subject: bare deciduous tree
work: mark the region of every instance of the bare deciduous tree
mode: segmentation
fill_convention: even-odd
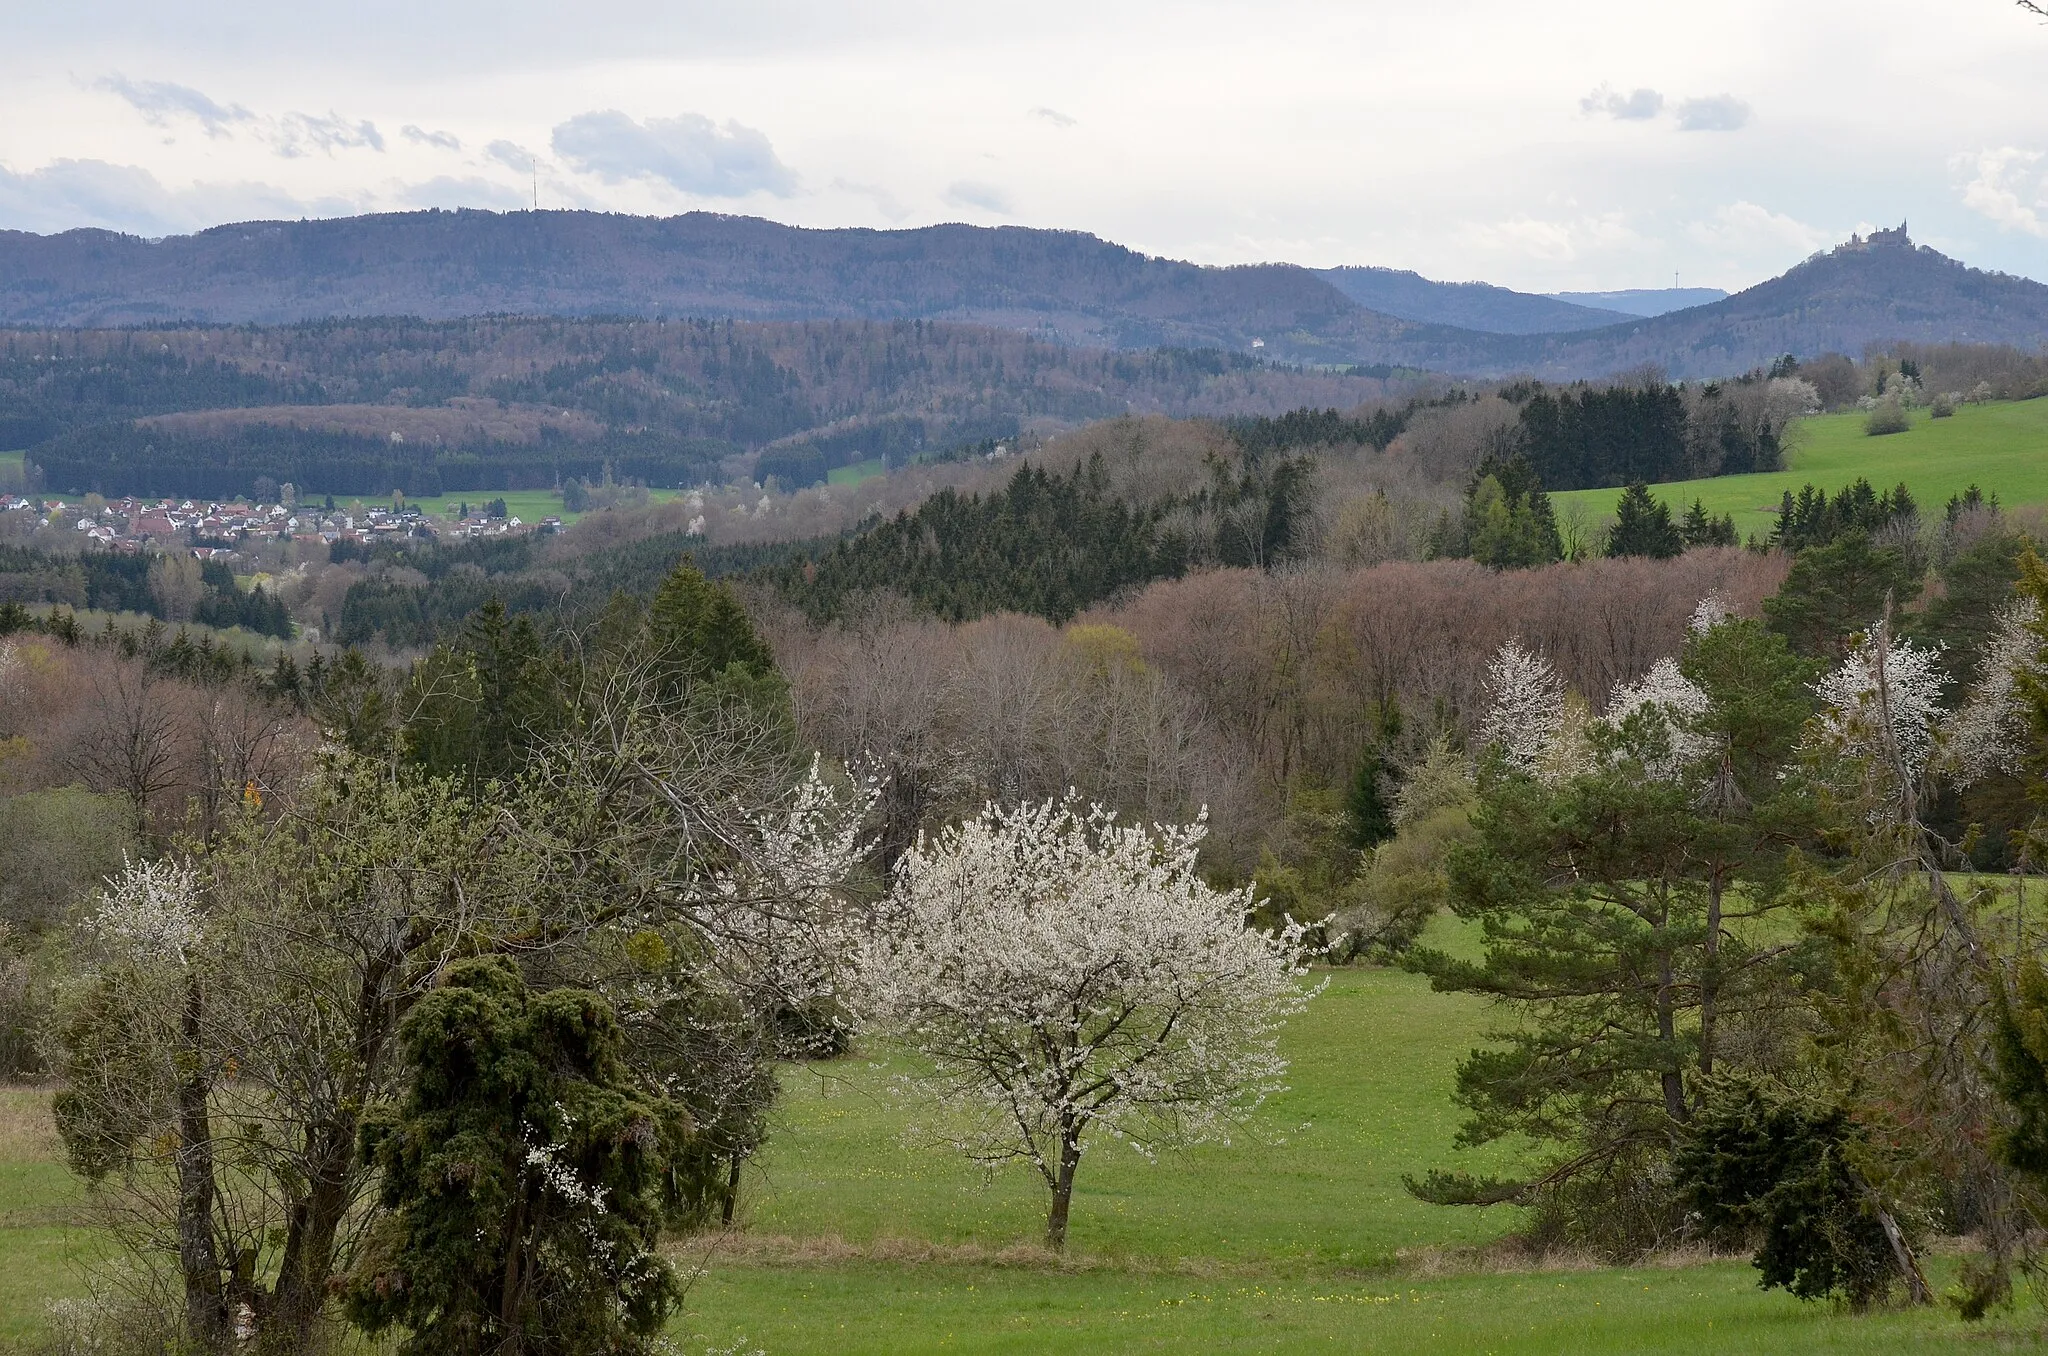
[[[121,793],[131,802],[139,834],[149,835],[152,815],[161,797],[183,783],[186,734],[170,696],[175,688],[152,673],[147,663],[108,656],[92,666],[85,724],[69,753],[69,763],[93,790]]]

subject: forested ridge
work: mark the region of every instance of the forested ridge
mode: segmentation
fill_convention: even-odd
[[[336,321],[275,328],[0,332],[0,436],[28,450],[49,488],[69,492],[205,495],[243,492],[258,476],[342,495],[538,488],[597,475],[608,461],[617,476],[672,486],[718,477],[739,454],[766,449],[753,474],[798,486],[823,480],[832,468],[879,457],[896,461],[1016,435],[1029,424],[1069,425],[1131,409],[1184,413],[1276,412],[1305,403],[1353,405],[1386,392],[1386,376],[1297,371],[1222,352],[1168,349],[1126,353],[1068,347],[1009,331],[930,323],[499,319]]]
[[[661,220],[578,212],[426,212],[339,219],[235,224],[153,243],[100,231],[0,236],[0,320],[16,324],[82,325],[211,322],[283,324],[342,316],[478,314],[730,316],[746,322],[836,318],[994,325],[1106,348],[1192,347],[1268,353],[1290,362],[1385,365],[1492,378],[1527,372],[1553,381],[1598,378],[1650,364],[1694,380],[1728,377],[1792,351],[1803,357],[1904,341],[1939,344],[1957,337],[2034,347],[2048,337],[2048,286],[1971,267],[1912,243],[1901,230],[1853,240],[1731,298],[1679,312],[1582,328],[1598,316],[1539,297],[1519,298],[1505,333],[1406,320],[1361,305],[1322,274],[1283,263],[1216,268],[1152,257],[1080,232],[952,224],[898,231],[800,229],[744,217],[697,212]],[[1443,285],[1422,315],[1502,325],[1486,295]]]

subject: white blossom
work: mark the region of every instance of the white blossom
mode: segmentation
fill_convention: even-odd
[[[1707,713],[1710,703],[1705,692],[1683,675],[1674,659],[1667,657],[1657,661],[1640,683],[1616,686],[1604,722],[1618,732],[1633,717],[1658,724],[1661,735],[1654,750],[1644,758],[1646,771],[1662,781],[1676,778],[1686,766],[1707,752],[1712,743],[1694,731],[1694,724]]]
[[[1503,644],[1489,664],[1486,687],[1491,702],[1478,730],[1482,744],[1500,745],[1509,763],[1522,772],[1537,772],[1546,751],[1562,730],[1567,717],[1563,684],[1548,661],[1511,640]]]
[[[1701,599],[1688,621],[1688,631],[1692,634],[1702,634],[1731,619],[1734,615],[1734,609],[1723,594],[1714,589]]]
[[[575,1207],[588,1209],[600,1216],[606,1213],[605,1187],[585,1183],[574,1167],[564,1160],[568,1145],[561,1143],[536,1143],[533,1126],[526,1129],[528,1147],[523,1161],[545,1188]],[[573,1121],[564,1114],[565,1128],[573,1128]]]
[[[2032,632],[2040,617],[2039,605],[2032,597],[2021,597],[2002,610],[1996,631],[1983,650],[1979,679],[1941,733],[1941,768],[1964,786],[1994,772],[2017,773],[2028,734],[2028,712],[2019,687],[2022,675],[2042,676],[2039,638]]]
[[[1892,638],[1882,624],[1815,688],[1822,705],[1819,731],[1821,740],[1834,751],[1883,770],[1895,784],[1901,775],[1908,782],[1916,781],[1932,750],[1940,710],[1938,702],[1944,679],[1937,665],[1939,650],[1916,647],[1911,641]],[[1895,786],[1892,795],[1902,794],[1904,788]]]
[[[712,884],[711,937],[728,980],[750,987],[773,987],[784,1000],[800,1001],[832,993],[840,964],[851,943],[847,933],[862,921],[843,906],[845,892],[873,845],[865,826],[881,791],[879,780],[867,775],[839,785],[824,776],[820,759],[816,757],[782,810],[771,814],[741,808],[749,839],[738,866],[715,877]]]
[[[1063,801],[998,808],[917,844],[901,859],[889,917],[861,950],[861,1010],[930,1060],[935,1071],[917,1084],[954,1116],[950,1142],[983,1162],[1028,1159],[1058,1194],[1061,1169],[1078,1161],[1082,1136],[1096,1129],[1141,1149],[1220,1138],[1280,1085],[1286,1066],[1275,1044],[1280,1026],[1303,1005],[1300,925],[1269,935],[1246,926],[1251,890],[1220,892],[1203,883],[1194,865],[1205,826],[1123,826],[1104,806],[1081,807],[1071,795]]]
[[[125,861],[121,875],[109,878],[98,894],[98,907],[88,922],[88,929],[103,943],[135,960],[156,961],[169,958],[182,967],[202,936],[197,877],[190,866],[167,859],[153,862]]]

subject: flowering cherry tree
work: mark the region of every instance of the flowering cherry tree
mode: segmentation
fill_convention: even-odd
[[[1644,753],[1644,770],[1660,781],[1674,780],[1711,749],[1711,742],[1697,732],[1696,725],[1710,707],[1708,695],[1682,673],[1676,660],[1666,657],[1658,660],[1639,683],[1617,685],[1603,721],[1614,730],[1625,731],[1632,719],[1644,733],[1651,736]]]
[[[1565,688],[1547,659],[1511,640],[1503,644],[1490,662],[1485,686],[1490,702],[1479,732],[1482,745],[1499,745],[1511,767],[1527,772],[1538,771],[1551,744],[1556,740],[1568,719]]]
[[[2029,678],[2038,683],[2044,677],[2040,663],[2040,607],[2032,597],[2021,596],[2002,611],[1998,627],[1980,655],[1980,678],[1943,729],[1937,759],[1941,769],[1960,785],[1968,785],[1993,772],[2019,773],[2030,727],[2024,686]]]
[[[920,1082],[954,1117],[954,1146],[987,1165],[1022,1158],[1041,1174],[1052,1196],[1045,1240],[1055,1250],[1064,1244],[1075,1173],[1091,1135],[1106,1134],[1147,1153],[1166,1145],[1221,1139],[1278,1087],[1286,1066],[1275,1045],[1280,1026],[1305,1003],[1300,925],[1270,935],[1246,927],[1251,891],[1218,892],[1196,875],[1195,856],[1206,826],[1118,825],[1111,810],[1067,800],[984,810],[979,817],[920,842],[902,858],[888,920],[867,943],[860,960],[865,1016],[930,1059],[934,1071]]]
[[[1933,751],[1941,710],[1939,702],[1944,676],[1938,665],[1939,653],[1893,636],[1888,623],[1880,623],[1814,690],[1823,705],[1817,735],[1821,748],[1842,757],[1847,767],[1863,769],[1867,794],[1884,806],[1885,815],[1912,817],[1920,775]]]

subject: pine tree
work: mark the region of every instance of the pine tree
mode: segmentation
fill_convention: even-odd
[[[1899,607],[1913,600],[1920,591],[1920,570],[1897,546],[1877,546],[1867,532],[1853,528],[1825,544],[1801,550],[1778,593],[1763,602],[1763,613],[1772,629],[1787,637],[1796,651],[1811,656],[1838,659],[1847,653],[1846,638],[1878,622],[1888,596]]]
[[[1584,1240],[1625,1252],[1673,1224],[1677,1203],[1654,1192],[1621,1198],[1622,1183],[1656,1179],[1696,1109],[1695,1082],[1730,1061],[1729,1029],[1753,1025],[1779,1001],[1784,950],[1761,943],[1756,919],[1787,906],[1780,885],[1787,846],[1809,832],[1811,801],[1798,778],[1780,778],[1811,708],[1807,668],[1756,621],[1724,620],[1695,632],[1663,681],[1617,692],[1613,707],[1624,716],[1591,723],[1586,762],[1561,774],[1547,755],[1525,769],[1497,756],[1482,779],[1475,842],[1452,856],[1452,909],[1481,927],[1486,953],[1478,962],[1424,950],[1415,959],[1438,990],[1482,994],[1507,1004],[1516,1018],[1458,1066],[1457,1096],[1471,1113],[1458,1138],[1468,1146],[1524,1136],[1544,1145],[1548,1163],[1531,1179],[1510,1183],[1435,1172],[1410,1189],[1440,1203],[1559,1202]]]
[[[1347,841],[1354,850],[1365,851],[1393,838],[1396,830],[1383,788],[1387,770],[1383,752],[1377,745],[1367,751],[1354,775],[1345,801]]]
[[[1626,487],[1617,505],[1617,522],[1610,535],[1607,550],[1608,557],[1641,556],[1662,559],[1676,557],[1684,551],[1685,542],[1673,520],[1668,506],[1650,495],[1645,484],[1638,482]]]
[[[1716,518],[1707,513],[1701,500],[1696,498],[1680,525],[1680,535],[1686,547],[1733,546],[1738,541],[1732,513]]]

